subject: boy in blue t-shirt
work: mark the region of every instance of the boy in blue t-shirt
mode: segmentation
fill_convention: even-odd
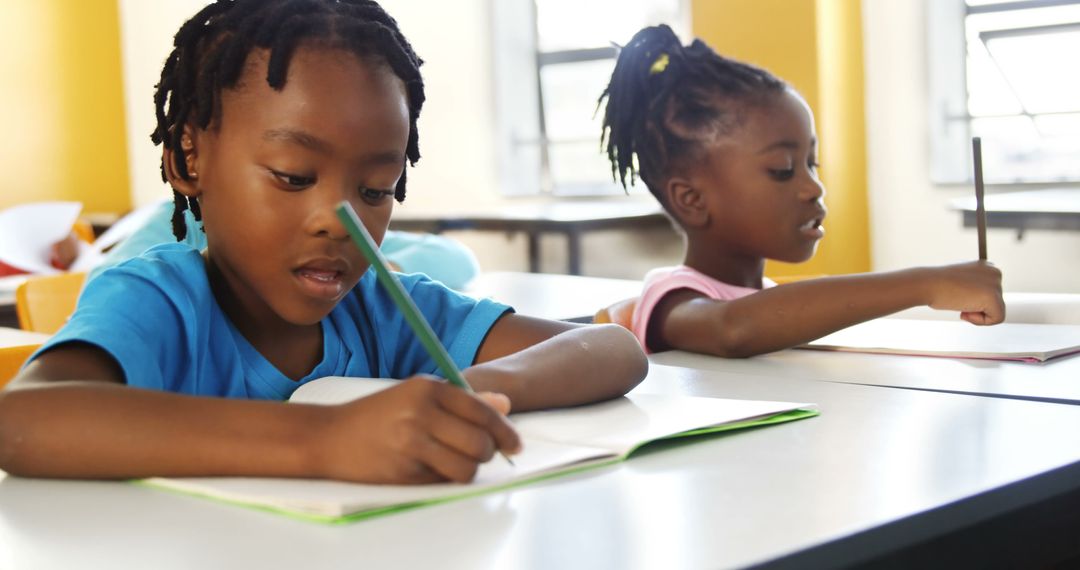
[[[305,4],[302,13],[280,0],[219,0],[200,11],[178,31],[155,96],[158,124],[152,139],[164,145],[162,171],[174,190],[173,233],[185,239],[184,210],[204,224],[208,246],[202,252],[178,244],[162,245],[108,270],[88,283],[71,321],[37,353],[0,398],[0,469],[22,476],[118,478],[153,476],[240,475],[323,478],[380,483],[468,482],[495,451],[517,452],[521,441],[504,414],[516,410],[583,404],[624,394],[643,379],[648,365],[634,337],[619,326],[578,326],[514,315],[506,306],[464,297],[421,276],[409,276],[405,283],[473,387],[487,394],[474,395],[429,376],[436,369],[380,288],[333,210],[347,199],[378,243],[383,239],[395,201],[405,197],[405,163],[419,159],[416,121],[425,97],[418,59],[390,16],[371,1],[361,6],[329,0]],[[408,380],[376,394],[337,406],[280,404],[298,385],[322,375],[386,376]]]

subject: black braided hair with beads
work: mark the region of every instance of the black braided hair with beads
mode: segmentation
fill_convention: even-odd
[[[236,86],[250,52],[258,47],[270,51],[266,82],[274,89],[283,90],[291,56],[301,41],[311,39],[323,46],[346,49],[361,57],[380,57],[405,84],[409,107],[410,127],[405,156],[412,166],[419,160],[417,120],[426,96],[419,68],[423,64],[399,29],[396,21],[372,0],[218,0],[204,8],[184,24],[175,35],[174,48],[164,64],[154,98],[157,121],[151,140],[177,152],[172,153],[175,170],[185,181],[190,179],[181,145],[183,127],[187,122],[205,130],[220,111],[220,92]],[[174,190],[173,234],[182,241],[187,233],[182,213],[189,207],[197,221],[202,219],[197,199],[190,199]],[[395,189],[395,197],[399,202],[405,199],[406,175],[404,170]],[[163,161],[162,178],[167,182],[165,165]]]
[[[602,125],[601,144],[612,164],[612,174],[626,189],[628,175],[632,186],[638,176],[665,207],[662,186],[672,174],[672,168],[686,167],[701,159],[703,142],[731,132],[741,124],[745,105],[763,101],[770,95],[783,92],[788,85],[766,70],[719,55],[706,44],[696,39],[685,48],[668,25],[642,28],[620,52],[610,82],[598,101],[598,107],[607,99]]]

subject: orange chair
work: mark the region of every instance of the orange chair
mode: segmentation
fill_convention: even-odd
[[[30,331],[51,334],[60,329],[74,311],[78,297],[86,278],[86,273],[68,273],[56,275],[31,277],[16,289],[16,312],[21,329]]]
[[[8,328],[0,328],[0,389],[15,376],[28,357],[48,339],[48,335]]]
[[[87,243],[93,243],[95,239],[95,233],[93,227],[89,221],[81,218],[76,220],[71,232],[76,235],[77,238]]]
[[[23,345],[4,347],[0,347],[0,388],[3,388],[18,372],[24,363],[35,350],[41,346],[41,344],[29,344]]]
[[[607,323],[614,323],[628,329],[632,329],[632,317],[637,305],[639,298],[633,297],[619,301],[605,308],[600,309],[594,316],[594,323],[600,324]]]

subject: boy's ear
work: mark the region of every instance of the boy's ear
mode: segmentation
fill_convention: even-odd
[[[198,183],[198,150],[195,143],[196,139],[194,129],[189,125],[185,125],[180,142],[180,149],[163,148],[163,166],[166,177],[170,185],[178,192],[187,197],[196,197],[202,192]],[[182,152],[187,172],[187,178],[182,177],[175,163],[176,152]]]
[[[685,228],[696,228],[706,226],[709,220],[709,214],[704,193],[693,185],[688,179],[679,177],[671,177],[665,185],[666,196],[671,211]]]

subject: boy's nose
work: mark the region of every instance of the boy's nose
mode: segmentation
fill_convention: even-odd
[[[324,196],[312,201],[310,207],[312,208],[307,223],[307,231],[312,235],[328,237],[337,240],[346,239],[348,235],[347,231],[337,215],[336,210],[340,200],[330,196]]]

